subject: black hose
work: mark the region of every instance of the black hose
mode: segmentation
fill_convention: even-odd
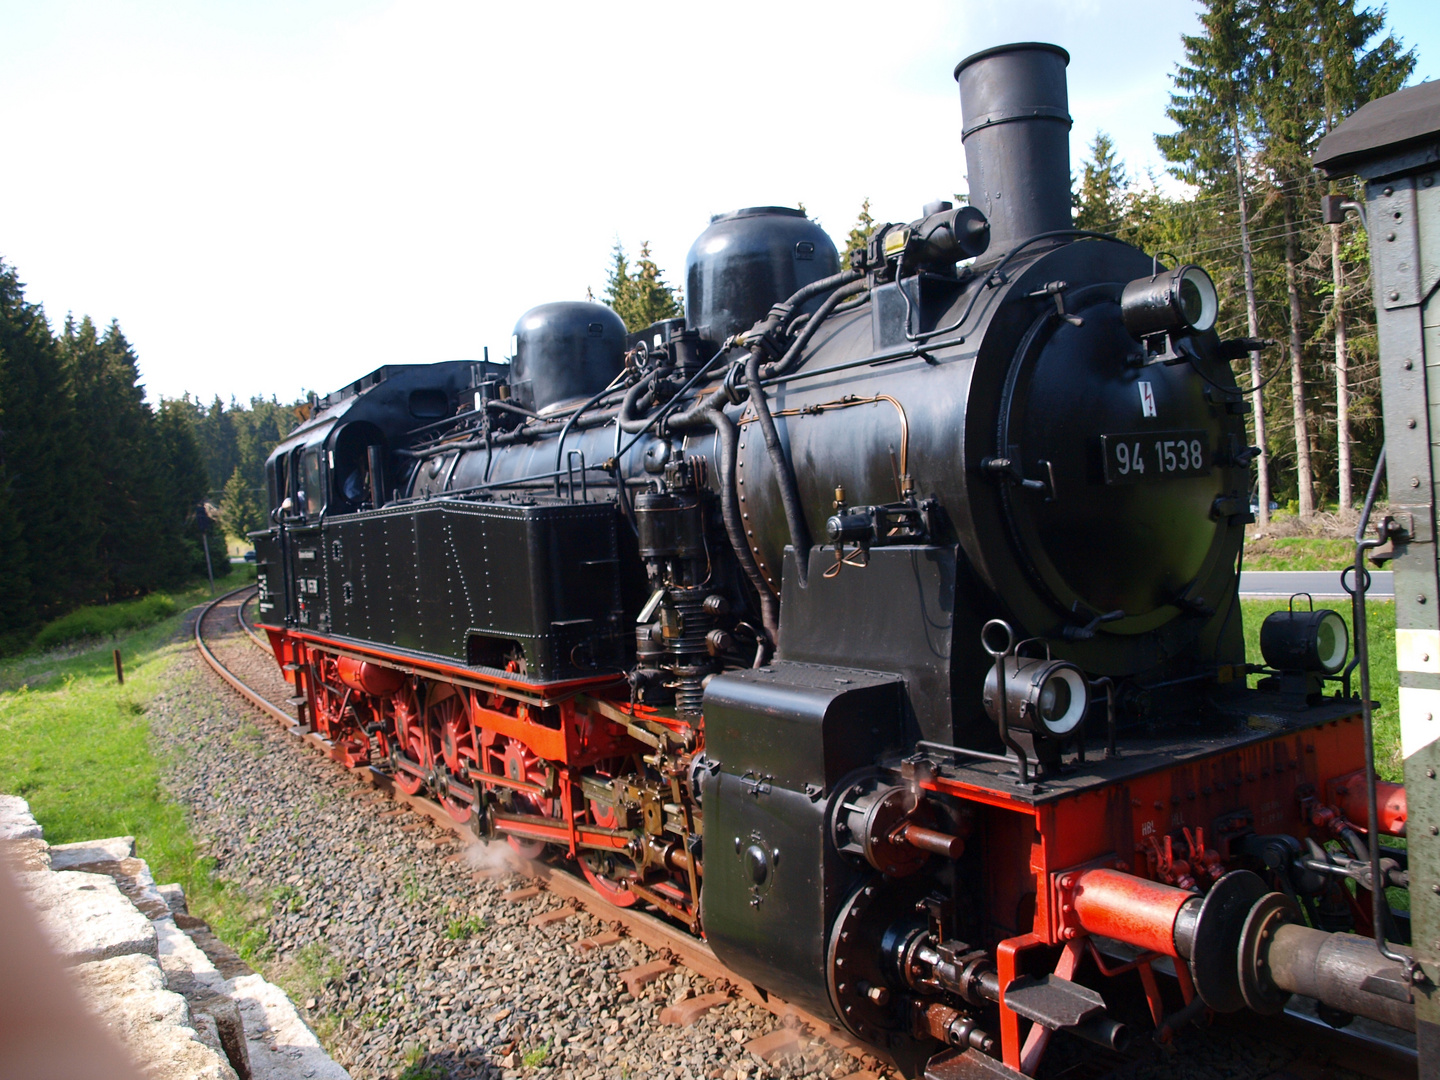
[[[715,409],[723,409],[729,402],[727,393],[723,387],[701,398],[686,411],[671,416],[667,421],[667,428],[674,431],[689,430],[702,421],[708,421],[709,413]]]
[[[807,587],[810,540],[798,493],[798,487],[791,463],[783,447],[760,380],[761,351],[758,347],[752,350],[746,364],[746,380],[750,393],[750,402],[760,423],[769,455],[774,467],[797,564],[797,580],[801,588]]]
[[[766,321],[774,320],[774,327],[781,327],[787,324],[794,311],[812,298],[824,292],[848,284],[861,278],[861,271],[847,270],[803,286],[783,302],[772,307],[769,317]]]
[[[737,501],[734,480],[738,438],[738,427],[717,404],[706,410],[704,417],[716,431],[720,450],[719,473],[722,516],[729,540],[743,569],[756,591],[760,604],[762,625],[772,644],[778,643],[778,605],[776,596],[760,571],[746,536]]]
[[[658,369],[649,373],[630,388],[623,400],[617,422],[620,429],[630,434],[639,434],[646,430],[653,421],[644,415],[655,401],[653,391],[657,378],[662,372]]]
[[[843,300],[865,292],[869,289],[862,280],[854,280],[835,289],[810,318],[779,361],[764,366],[762,376],[767,379],[787,374],[795,368],[801,354],[821,325]]]

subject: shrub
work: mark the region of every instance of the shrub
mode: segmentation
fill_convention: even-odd
[[[45,650],[82,639],[111,636],[155,623],[176,613],[180,608],[171,596],[156,593],[134,600],[111,604],[82,607],[52,621],[40,630],[33,642],[35,648]]]

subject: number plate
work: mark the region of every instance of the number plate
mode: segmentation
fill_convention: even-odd
[[[1173,478],[1204,475],[1210,471],[1211,464],[1206,433],[1198,430],[1103,434],[1101,439],[1104,456],[1105,479],[1107,484],[1129,484]]]

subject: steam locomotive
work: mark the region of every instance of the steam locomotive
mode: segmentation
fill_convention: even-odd
[[[1033,1075],[1055,1030],[1120,1048],[1135,1026],[1106,1003],[1132,991],[1158,1027],[1173,1029],[1206,1010],[1279,1012],[1293,991],[1322,1000],[1333,1019],[1356,1013],[1414,1029],[1408,971],[1348,931],[1372,932],[1366,830],[1404,835],[1404,789],[1382,785],[1383,812],[1368,813],[1366,743],[1344,618],[1301,605],[1266,621],[1263,665],[1246,662],[1237,586],[1253,459],[1231,363],[1260,344],[1218,337],[1216,291],[1207,273],[1071,227],[1065,51],[1033,42],[979,52],[957,65],[970,185],[968,206],[938,200],[845,256],[800,210],[760,206],[714,217],[686,258],[685,314],[631,335],[613,311],[596,303],[543,303],[518,320],[509,361],[387,365],[323,399],[266,463],[273,527],[258,533],[260,617],[307,725],[349,766],[385,769],[406,792],[428,792],[458,820],[531,856],[571,859],[610,903],[643,906],[699,933],[735,972],[872,1044],[908,1073],[937,1077]],[[1405,881],[1404,851],[1386,851],[1387,884]],[[1404,918],[1382,912],[1392,938],[1404,939]]]

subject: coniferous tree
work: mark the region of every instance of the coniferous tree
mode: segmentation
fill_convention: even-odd
[[[876,223],[871,211],[870,200],[868,196],[863,199],[855,224],[849,232],[842,254],[842,269],[849,265],[847,257],[849,252],[866,247],[876,228]]]
[[[1368,8],[1356,10],[1354,0],[1313,0],[1313,27],[1322,85],[1321,136],[1331,131],[1341,119],[1366,102],[1399,89],[1412,74],[1416,61],[1414,50],[1405,51],[1393,34],[1387,34],[1372,47],[1366,48],[1384,29],[1384,12]],[[1353,483],[1349,330],[1345,314],[1347,286],[1344,256],[1346,224],[1328,225],[1331,271],[1332,302],[1326,325],[1333,335],[1336,394],[1337,498],[1342,511],[1353,506]],[[1362,306],[1369,302],[1364,291],[1356,298]]]
[[[1204,0],[1201,34],[1181,36],[1186,58],[1172,77],[1176,88],[1166,114],[1180,126],[1175,134],[1155,136],[1158,148],[1174,164],[1173,173],[1213,197],[1232,193],[1237,206],[1241,264],[1249,337],[1259,338],[1259,314],[1250,230],[1250,200],[1247,164],[1253,120],[1252,94],[1255,77],[1257,38],[1253,0]],[[1252,398],[1252,433],[1260,452],[1257,463],[1258,520],[1263,529],[1268,523],[1271,494],[1270,462],[1263,401],[1257,389]],[[1251,387],[1263,384],[1259,350],[1250,352]]]
[[[40,311],[24,302],[23,292],[14,270],[0,263],[0,651],[21,643],[25,632],[36,622],[37,614],[31,587],[32,566],[25,536],[28,503],[24,478],[28,463],[22,457],[32,449],[23,442],[39,402],[34,400],[33,373],[35,353],[46,354],[51,335]]]
[[[0,446],[12,523],[5,528],[13,552],[25,560],[17,563],[24,580],[13,595],[23,599],[20,610],[29,611],[24,623],[40,623],[89,598],[85,572],[86,524],[77,504],[84,490],[72,467],[84,460],[73,440],[75,421],[73,400],[66,386],[56,342],[41,307],[26,302],[16,271],[0,262],[0,408],[4,408]]]
[[[175,546],[180,540],[163,509],[153,415],[145,403],[135,354],[115,322],[101,335],[87,316],[78,324],[68,322],[60,343],[67,373],[74,388],[77,411],[85,419],[75,438],[88,461],[85,478],[89,491],[84,505],[91,516],[88,529],[95,534],[98,582],[108,600],[139,595],[175,578]]]
[[[635,333],[659,321],[679,316],[683,310],[679,294],[665,282],[661,271],[651,256],[648,241],[642,244],[635,271],[631,272],[623,246],[617,241],[612,253],[613,261],[604,300],[623,320],[629,332]]]
[[[246,541],[249,532],[265,527],[265,514],[252,483],[237,465],[224,489],[220,508],[221,520],[227,534],[240,541]]]
[[[171,580],[204,573],[206,568],[202,544],[208,541],[201,529],[197,509],[207,498],[210,484],[196,432],[181,400],[163,400],[155,415],[155,438],[161,482],[160,498],[164,516],[164,529],[174,538],[166,574]],[[224,561],[228,555],[222,538],[212,530],[209,538],[212,560]]]
[[[1090,147],[1091,159],[1084,163],[1079,187],[1073,198],[1075,228],[1113,234],[1119,231],[1126,219],[1129,182],[1124,164],[1117,158],[1112,138],[1103,131],[1098,131]]]

